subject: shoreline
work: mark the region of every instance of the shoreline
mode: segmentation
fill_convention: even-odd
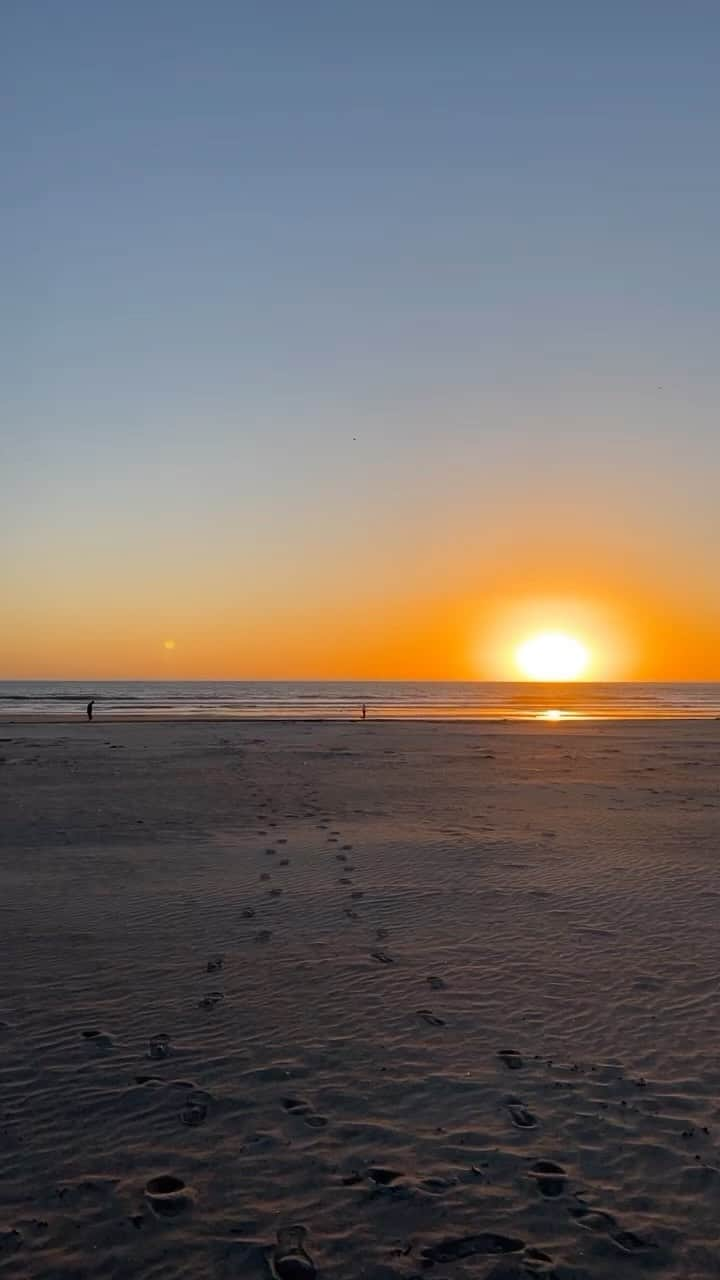
[[[330,725],[371,724],[394,725],[494,725],[517,726],[521,725],[562,726],[597,724],[645,724],[710,723],[720,721],[720,716],[714,711],[692,715],[684,711],[675,714],[666,712],[653,715],[624,713],[614,715],[563,713],[556,717],[544,713],[510,716],[479,715],[435,716],[398,715],[370,716],[363,722],[360,716],[255,716],[250,714],[174,715],[147,713],[119,713],[105,718],[96,714],[91,723],[95,725],[132,724],[148,723],[173,725],[232,724],[294,725],[299,724]],[[43,713],[31,713],[7,715],[0,713],[0,725],[67,725],[87,723],[85,714],[47,715]]]

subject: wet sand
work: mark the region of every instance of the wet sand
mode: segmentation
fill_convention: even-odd
[[[103,723],[0,725],[0,1064],[0,1276],[27,1280],[252,1277],[406,1280],[419,1275],[501,1280],[720,1276],[720,1065],[717,1009],[720,966],[720,724],[702,723],[522,725]]]

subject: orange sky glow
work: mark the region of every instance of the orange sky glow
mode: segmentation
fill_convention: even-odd
[[[532,590],[532,584],[509,592],[503,582],[490,582],[475,589],[390,591],[384,594],[344,587],[326,597],[300,603],[292,592],[274,599],[212,602],[202,595],[195,610],[191,592],[174,603],[130,609],[124,600],[66,600],[49,611],[47,601],[28,606],[2,644],[3,678],[306,679],[524,679],[515,657],[519,644],[543,631],[562,631],[586,647],[589,657],[583,680],[696,680],[720,678],[720,625],[717,618],[697,607],[691,614],[682,600],[664,599],[626,587],[570,591]]]

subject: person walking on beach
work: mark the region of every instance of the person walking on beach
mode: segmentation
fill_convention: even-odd
[[[93,708],[95,699],[89,701],[86,708],[86,712],[88,721],[92,721],[93,715]]]
[[[362,706],[362,720],[365,721],[366,719],[367,712],[367,708],[365,703],[363,703]]]

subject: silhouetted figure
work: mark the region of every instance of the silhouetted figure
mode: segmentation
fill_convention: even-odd
[[[366,704],[364,702],[362,705],[362,721],[366,720],[367,710]]]
[[[91,700],[87,705],[86,711],[88,720],[92,722],[93,714],[93,708],[95,700]]]

